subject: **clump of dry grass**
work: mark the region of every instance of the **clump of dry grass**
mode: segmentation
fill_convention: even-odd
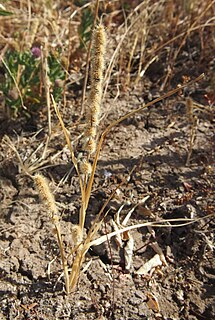
[[[162,225],[166,223],[165,221],[158,222],[141,224],[133,226],[123,227],[107,235],[96,239],[96,235],[102,223],[103,219],[107,213],[106,208],[109,201],[114,195],[116,191],[126,179],[114,190],[97,215],[86,237],[84,237],[84,228],[86,215],[92,189],[98,159],[105,138],[112,128],[117,125],[125,119],[132,116],[137,113],[163,99],[170,96],[183,88],[183,86],[177,88],[157,99],[135,110],[128,113],[112,123],[104,130],[98,140],[96,139],[97,135],[97,129],[99,121],[100,107],[102,96],[102,86],[104,67],[104,61],[106,38],[104,27],[100,24],[96,28],[93,34],[93,53],[91,77],[91,89],[89,103],[89,110],[86,119],[86,128],[84,135],[86,142],[83,146],[87,156],[79,163],[75,156],[69,134],[65,126],[58,108],[54,100],[53,103],[58,117],[67,143],[70,150],[72,161],[79,177],[81,193],[81,206],[79,216],[79,223],[73,227],[71,237],[73,240],[73,247],[68,255],[66,255],[61,233],[59,213],[53,196],[49,188],[47,180],[40,174],[32,175],[36,168],[26,168],[24,164],[20,162],[24,171],[32,177],[50,216],[55,228],[60,252],[65,281],[66,291],[68,293],[74,291],[78,281],[82,265],[84,261],[86,253],[92,245],[98,245],[110,238],[124,232],[143,226],[158,225]],[[70,272],[68,260],[73,257],[73,261]],[[192,222],[186,220],[185,224]],[[194,81],[201,79],[201,76]],[[93,142],[93,149],[91,140]]]
[[[81,267],[85,258],[86,253],[92,245],[98,245],[116,235],[141,226],[151,225],[151,223],[142,224],[134,226],[123,227],[105,236],[95,239],[97,233],[102,224],[103,218],[107,215],[106,207],[108,203],[113,196],[120,185],[126,181],[126,179],[116,188],[102,207],[100,211],[97,215],[86,237],[84,239],[84,228],[86,215],[92,189],[98,159],[105,138],[112,128],[127,118],[161,100],[179,91],[183,86],[172,91],[146,105],[142,106],[138,109],[128,113],[124,116],[115,121],[108,126],[101,135],[97,142],[96,138],[97,128],[99,121],[100,107],[102,96],[102,86],[104,67],[104,61],[106,37],[104,28],[100,23],[93,32],[93,53],[91,77],[91,87],[89,103],[89,110],[86,123],[86,130],[83,135],[86,141],[83,148],[86,153],[86,157],[81,160],[80,165],[75,157],[74,152],[67,129],[65,127],[58,108],[53,99],[53,101],[57,115],[61,124],[66,140],[70,150],[73,163],[79,176],[79,180],[81,191],[81,206],[79,216],[79,223],[72,229],[73,248],[70,252],[69,257],[65,257],[62,241],[60,234],[60,229],[54,220],[54,222],[58,237],[58,241],[61,253],[62,264],[64,269],[66,288],[67,293],[74,291],[80,274]],[[73,255],[73,261],[70,273],[68,270],[68,258]],[[50,205],[49,196],[44,197],[46,204]],[[38,189],[44,194],[45,187]],[[34,179],[37,186],[38,175]],[[201,76],[194,81],[203,78]]]
[[[148,0],[141,4],[125,18],[120,30],[123,34],[114,52],[104,78],[104,67],[106,38],[105,29],[101,23],[93,31],[93,42],[91,76],[91,89],[88,102],[88,108],[86,118],[86,128],[83,134],[84,139],[83,146],[84,156],[80,160],[76,158],[68,130],[65,126],[58,107],[52,98],[52,101],[68,146],[71,154],[72,161],[78,175],[81,192],[79,219],[78,224],[73,227],[71,234],[73,241],[73,246],[70,253],[66,256],[60,229],[60,220],[57,207],[47,181],[41,174],[36,174],[33,178],[36,186],[46,206],[56,230],[57,238],[60,251],[67,293],[73,292],[77,284],[81,269],[86,253],[92,245],[98,245],[116,235],[143,226],[165,226],[166,221],[151,223],[140,224],[133,226],[124,227],[100,238],[95,237],[107,212],[107,205],[119,186],[113,192],[97,214],[94,222],[86,237],[84,231],[85,221],[99,155],[106,137],[112,128],[126,119],[183,89],[187,84],[175,89],[127,114],[113,122],[99,135],[98,129],[101,111],[102,89],[103,82],[105,82],[105,92],[110,79],[114,79],[113,70],[118,61],[119,71],[116,79],[120,85],[124,83],[120,78],[124,77],[126,81],[125,86],[129,87],[132,81],[131,74],[137,61],[137,71],[134,84],[141,80],[150,64],[160,59],[166,46],[178,41],[182,43],[192,32],[208,26],[210,21],[204,21],[198,25],[197,23],[203,16],[198,8],[190,5],[187,10],[191,12],[189,18],[183,16],[187,29],[181,29],[185,25],[179,21],[179,16],[173,19],[176,8],[173,1],[169,1],[169,6],[164,9],[164,1],[155,2]],[[45,36],[41,33],[42,23],[46,17],[49,25],[54,31],[55,35],[51,38],[47,51],[51,46],[62,45],[63,50],[75,38],[65,30],[71,30],[71,21],[61,19],[61,25],[56,24],[59,17],[56,9],[54,15],[52,9],[48,8],[44,11],[44,16],[39,21],[28,17],[31,38],[30,42],[39,41],[39,36],[46,37],[52,33],[49,28]],[[172,28],[176,30],[176,34],[171,34],[171,39],[165,37],[165,26],[158,23],[158,18],[164,14],[168,25],[172,24]],[[155,46],[150,46],[150,35],[158,29],[158,41]],[[179,52],[172,48],[169,62],[176,61]],[[163,89],[168,82],[171,74],[169,73],[163,79]],[[25,10],[27,2],[21,1],[19,10]],[[30,12],[39,10],[38,5],[32,4]],[[141,29],[141,33],[132,38],[131,34]],[[68,261],[72,256],[73,260],[70,271]],[[194,12],[198,12],[199,20],[195,17]],[[202,79],[201,75],[191,83]],[[184,224],[194,221],[185,219]],[[208,5],[204,12],[212,8]],[[66,38],[65,44],[60,40]],[[69,61],[70,53],[66,52]],[[67,21],[61,31],[61,26]],[[132,40],[128,46],[128,39]],[[60,6],[60,1],[55,4]],[[127,45],[123,47],[126,41]]]
[[[125,15],[124,21],[118,29],[118,34],[116,42],[116,48],[112,54],[110,63],[105,78],[106,82],[105,89],[106,93],[109,81],[113,82],[118,89],[117,96],[122,91],[129,90],[137,85],[140,81],[144,84],[147,79],[144,76],[149,69],[155,68],[153,78],[163,91],[168,86],[178,69],[177,65],[180,64],[184,48],[189,47],[190,42],[197,43],[198,49],[199,59],[206,57],[206,52],[211,52],[214,48],[214,42],[211,33],[215,25],[214,16],[214,8],[215,2],[210,0],[202,2],[192,0],[190,1],[165,1],[161,0],[157,1],[149,1],[140,2],[135,9]],[[200,66],[196,64],[196,72]]]
[[[95,171],[95,166],[93,170],[89,161],[96,150],[96,143],[97,127],[99,123],[100,109],[102,94],[103,75],[105,62],[104,63],[106,40],[106,36],[103,24],[99,24],[95,29],[93,33],[93,49],[91,75],[91,88],[89,102],[89,109],[86,121],[86,129],[84,135],[85,141],[83,145],[83,150],[87,153],[86,158],[82,159],[79,165],[75,158],[71,143],[69,141],[69,137],[63,123],[58,109],[56,105],[55,106],[56,111],[59,118],[71,152],[73,162],[78,173],[81,189],[81,205],[79,217],[79,224],[73,227],[72,236],[74,243],[74,249],[71,253],[74,257],[71,273],[68,273],[67,260],[61,250],[61,255],[64,271],[67,294],[74,289],[78,280],[80,269],[86,253],[89,248],[89,243],[92,239],[92,237],[99,227],[95,227],[92,231],[92,235],[87,237],[87,240],[84,241],[83,237],[86,212],[88,205],[93,181],[91,178]],[[40,175],[34,176],[34,181],[48,208],[53,212],[53,208],[55,208],[54,199],[51,195],[44,178]],[[58,237],[59,247],[62,248],[62,242],[58,222],[52,217],[53,222],[54,222]]]

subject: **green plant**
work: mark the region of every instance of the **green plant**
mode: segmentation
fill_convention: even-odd
[[[45,101],[45,91],[43,61],[41,49],[35,46],[31,51],[19,52],[15,50],[9,50],[5,55],[3,60],[4,74],[4,80],[0,84],[0,89],[3,93],[5,100],[5,104],[14,117],[21,114],[23,114],[28,117],[33,113],[38,111],[41,105],[43,105]],[[50,53],[47,58],[48,70],[48,76],[50,83],[50,89],[56,101],[58,101],[61,97],[63,89],[62,82],[65,78],[65,73],[63,67],[59,61],[60,53],[54,54]]]
[[[5,10],[2,10],[0,7],[0,16],[9,16],[13,15],[13,13]]]
[[[91,6],[87,6],[87,4],[90,2],[87,0],[77,0],[76,2],[75,0],[75,5],[79,7],[83,7],[81,17],[81,21],[78,29],[80,40],[80,48],[86,47],[86,46],[90,39],[91,35],[91,31],[93,24],[94,19],[94,15],[92,11]]]

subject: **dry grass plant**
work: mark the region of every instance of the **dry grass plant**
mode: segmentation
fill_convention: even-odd
[[[73,247],[69,255],[66,256],[61,233],[60,222],[60,215],[57,207],[55,203],[54,197],[49,188],[47,180],[40,174],[32,175],[31,173],[37,170],[37,166],[28,168],[22,162],[17,151],[13,148],[17,155],[21,164],[22,170],[32,177],[41,197],[45,204],[55,228],[59,247],[64,274],[66,292],[69,294],[75,290],[79,277],[82,265],[84,261],[87,252],[91,246],[98,245],[119,234],[137,228],[147,226],[164,226],[168,222],[174,222],[175,220],[165,220],[140,224],[132,226],[124,227],[99,238],[95,239],[97,233],[100,228],[104,218],[108,212],[106,209],[107,205],[116,192],[127,180],[126,178],[116,187],[102,207],[95,219],[86,237],[84,239],[84,228],[86,215],[92,189],[98,159],[105,138],[112,128],[127,118],[132,116],[137,113],[163,99],[167,98],[185,87],[188,84],[175,89],[145,105],[135,110],[128,113],[112,123],[104,130],[97,142],[97,128],[99,123],[100,111],[100,107],[102,96],[102,89],[104,66],[104,62],[106,38],[104,27],[100,24],[96,28],[94,32],[93,43],[93,53],[91,73],[91,90],[89,98],[89,108],[87,116],[86,130],[84,133],[84,139],[83,148],[87,156],[78,162],[75,156],[69,133],[65,126],[58,108],[52,96],[52,100],[56,113],[58,117],[67,143],[71,154],[72,161],[79,177],[81,193],[81,206],[79,216],[79,224],[74,226],[72,231]],[[180,219],[181,225],[185,225],[193,222],[193,219]],[[199,77],[189,83],[191,84],[203,78],[203,74]],[[73,259],[71,270],[68,262],[72,255]],[[10,142],[7,143],[11,146]]]
[[[195,36],[199,37],[202,51],[212,44],[205,41],[204,30],[213,28],[215,24],[214,15],[214,9],[215,1],[207,1],[201,4],[197,1],[191,1],[187,2],[179,1],[161,1],[146,1],[142,2],[125,18],[125,22],[119,27],[119,40],[111,58],[105,77],[105,95],[110,81],[116,77],[116,82],[122,91],[131,88],[129,85],[131,76],[136,79],[131,84],[135,86],[143,77],[150,65],[156,61],[162,64],[165,56],[166,73],[159,80],[161,83],[161,92],[172,78],[177,59],[186,41]],[[113,77],[113,70],[118,61],[118,70]],[[137,72],[132,76],[134,65]]]
[[[174,64],[185,41],[195,31],[199,32],[202,40],[200,44],[204,47],[203,29],[214,26],[214,18],[208,17],[207,15],[215,1],[207,1],[202,12],[199,8],[197,2],[190,0],[185,9],[189,14],[183,19],[176,16],[173,20],[175,6],[174,1],[169,0],[169,5],[165,7],[163,0],[155,2],[148,0],[141,3],[126,17],[124,22],[119,29],[122,35],[113,53],[104,76],[106,36],[104,27],[101,23],[95,29],[92,40],[93,48],[91,76],[91,90],[88,102],[88,107],[86,119],[86,129],[83,134],[83,146],[84,156],[80,159],[76,158],[69,132],[65,126],[60,111],[53,98],[50,100],[49,84],[47,74],[46,52],[57,45],[61,45],[67,60],[66,67],[68,72],[70,56],[66,48],[70,48],[74,35],[70,35],[71,25],[77,30],[77,22],[73,19],[83,8],[73,11],[69,18],[66,12],[61,20],[57,12],[60,1],[51,2],[49,7],[47,1],[41,0],[35,4],[24,0],[14,4],[10,7],[16,12],[16,6],[19,6],[16,16],[3,18],[3,24],[0,28],[2,32],[1,41],[4,47],[12,46],[17,49],[23,49],[27,44],[29,49],[33,43],[38,41],[45,46],[44,63],[44,78],[48,110],[49,136],[51,136],[51,111],[50,104],[53,103],[57,115],[70,152],[72,161],[78,175],[81,192],[79,222],[72,231],[73,246],[70,253],[66,255],[60,228],[60,215],[47,181],[41,174],[32,175],[40,166],[36,164],[32,168],[23,163],[16,149],[12,146],[10,141],[7,142],[17,154],[23,170],[32,177],[45,204],[55,228],[59,247],[65,282],[66,292],[69,294],[75,290],[86,253],[91,246],[100,244],[123,232],[146,226],[170,227],[178,219],[156,221],[124,227],[101,237],[95,238],[104,218],[108,214],[107,205],[116,192],[127,179],[126,177],[113,191],[98,213],[86,237],[84,237],[85,220],[100,152],[106,137],[110,131],[124,120],[138,113],[164,99],[169,97],[197,81],[202,80],[203,74],[197,78],[126,114],[107,126],[105,130],[99,135],[98,129],[101,113],[101,103],[106,93],[110,80],[114,78],[113,70],[118,61],[126,61],[125,65],[118,66],[124,72],[123,76],[126,80],[125,86],[130,87],[132,81],[131,75],[136,53],[139,53],[138,65],[134,83],[135,85],[141,80],[150,64],[159,59],[166,47],[172,45],[177,41],[181,41],[178,49],[170,48],[169,61],[170,71],[162,80],[162,89],[164,89],[171,76]],[[161,34],[165,26],[158,23],[157,18],[158,13],[166,17],[166,22],[171,25],[175,33],[165,37]],[[28,42],[19,41],[20,34],[15,41],[12,35],[15,29],[21,30],[20,21],[27,24],[26,35]],[[160,39],[154,47],[146,47],[151,33],[159,29],[158,38]],[[131,38],[131,34],[141,28],[141,32],[136,35],[130,45],[125,48],[131,52],[123,51],[123,45]],[[192,219],[180,219],[181,225],[186,225],[195,221]],[[195,135],[191,133],[190,148],[192,150]],[[12,31],[9,38],[5,32],[7,28]],[[68,262],[72,256],[73,260],[71,267]],[[34,13],[41,12],[41,6],[44,14],[39,15]],[[122,83],[118,74],[118,83]],[[44,41],[49,37],[49,44]],[[187,160],[189,162],[191,151]],[[67,39],[63,44],[62,39]],[[180,0],[177,5],[181,6]],[[83,90],[83,101],[85,95]],[[121,54],[122,59],[118,60]]]
[[[133,226],[128,226],[102,237],[95,239],[97,232],[101,226],[103,219],[107,215],[106,207],[118,188],[126,181],[126,179],[114,190],[97,215],[86,237],[84,239],[84,228],[86,215],[92,189],[98,159],[105,138],[112,128],[117,125],[125,119],[137,113],[159,101],[174,94],[183,88],[183,86],[175,89],[163,96],[135,110],[128,113],[124,116],[110,124],[101,135],[97,143],[97,127],[99,123],[100,107],[102,96],[102,87],[104,67],[104,62],[106,37],[104,28],[100,23],[93,32],[93,48],[91,74],[91,89],[89,97],[89,108],[87,116],[86,130],[84,136],[83,150],[85,151],[86,157],[78,161],[75,156],[69,133],[65,126],[59,110],[53,98],[54,107],[62,127],[63,132],[70,151],[73,164],[78,174],[81,192],[81,206],[79,216],[79,224],[74,227],[72,233],[73,247],[68,257],[65,257],[58,218],[55,211],[54,198],[50,194],[47,183],[41,175],[34,176],[35,183],[51,214],[52,220],[55,226],[56,231],[61,254],[61,258],[64,271],[66,290],[67,293],[74,291],[78,281],[82,265],[84,261],[86,253],[92,245],[97,245],[118,234],[138,227],[154,225],[154,223],[146,223]],[[73,261],[70,272],[68,268],[68,259],[73,255]],[[164,225],[166,221],[156,222],[156,225]],[[193,222],[193,220],[185,220],[180,221],[187,223]],[[202,75],[192,82],[202,79]],[[45,191],[48,193],[44,196]]]

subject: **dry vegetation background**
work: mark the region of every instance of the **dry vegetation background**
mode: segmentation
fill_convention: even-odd
[[[214,120],[215,85],[215,1],[184,0],[106,1],[95,1],[22,0],[0,2],[0,155],[1,162],[0,173],[1,224],[0,236],[0,319],[189,319],[196,320],[213,319],[215,315],[214,304],[213,216],[214,212]],[[85,115],[90,87],[90,64],[89,47],[94,21],[103,21],[107,35],[106,69],[104,77],[101,120],[99,127],[100,133],[112,122],[127,113],[140,107],[167,92],[194,79],[204,73],[204,77],[181,90],[176,94],[125,120],[108,135],[103,145],[96,173],[85,225],[87,233],[94,218],[117,185],[122,184],[108,205],[109,212],[99,232],[101,236],[113,231],[117,213],[121,223],[128,212],[133,209],[128,225],[158,221],[162,219],[195,219],[197,223],[179,228],[141,228],[131,231],[129,236],[134,240],[131,266],[126,268],[125,256],[128,236],[123,239],[122,248],[117,247],[117,239],[113,239],[104,245],[91,248],[87,255],[76,291],[69,295],[65,294],[61,263],[56,239],[50,219],[35,190],[30,175],[40,172],[48,178],[60,211],[64,245],[68,254],[72,245],[71,228],[77,222],[80,205],[80,188],[62,130],[54,110],[51,94],[55,98],[75,151],[75,156],[79,159],[81,152],[81,140],[85,126]],[[127,183],[122,183],[131,172]],[[161,257],[153,267],[154,259]],[[144,271],[138,272],[144,266]]]

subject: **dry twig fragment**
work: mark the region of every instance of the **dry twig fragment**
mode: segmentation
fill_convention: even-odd
[[[166,266],[168,265],[165,257],[163,252],[161,248],[156,241],[152,243],[151,242],[151,246],[156,253],[159,254],[160,260],[161,260],[163,265]]]
[[[147,304],[149,308],[150,309],[151,309],[156,312],[159,312],[160,310],[160,309],[159,305],[158,300],[155,296],[155,295],[149,292],[147,292],[147,295],[148,299]]]
[[[155,256],[148,261],[141,267],[136,271],[136,274],[141,275],[148,275],[151,270],[156,267],[161,266],[162,266],[162,262],[160,258],[159,254],[156,254]]]
[[[133,237],[129,234],[129,238],[124,249],[125,264],[125,268],[126,270],[130,270],[132,261],[134,245],[134,241]]]

